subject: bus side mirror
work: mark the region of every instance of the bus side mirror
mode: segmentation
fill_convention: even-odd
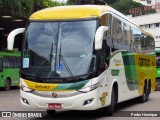
[[[109,29],[107,26],[100,26],[97,30],[95,36],[95,50],[99,50],[102,49],[102,45],[104,33]]]
[[[16,29],[10,32],[7,39],[7,50],[13,50],[14,40],[15,40],[15,36],[21,33],[24,33],[25,29],[26,28],[19,28],[17,29]]]

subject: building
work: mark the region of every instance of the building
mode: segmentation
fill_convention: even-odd
[[[132,1],[138,2],[146,6],[150,6],[155,5],[157,1],[160,1],[158,0],[134,0]]]
[[[153,13],[155,14],[150,14],[138,16],[135,17],[129,16],[128,17],[143,28],[145,30],[149,32],[153,35],[155,39],[155,43],[156,47],[160,47],[160,13]]]

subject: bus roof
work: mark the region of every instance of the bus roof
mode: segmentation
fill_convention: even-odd
[[[118,11],[107,5],[71,5],[69,6],[61,6],[49,8],[44,9],[36,12],[31,15],[29,19],[32,20],[41,21],[45,21],[60,20],[64,20],[81,19],[97,18],[99,17],[103,14],[107,12],[107,11],[110,12],[114,13],[119,16],[133,24],[144,32],[148,35],[152,37],[154,37],[146,31],[143,30],[139,25],[132,21],[127,17]]]
[[[51,8],[47,8],[39,11],[37,12],[36,12],[30,16],[30,20],[59,20],[76,19],[90,18],[94,18],[98,17],[103,13],[110,9],[111,9],[111,7],[102,5],[74,5],[72,6],[60,6]]]
[[[101,16],[103,14],[107,12],[111,12],[116,14],[124,19],[125,19],[139,27],[139,25],[138,25],[132,21],[127,17],[118,11],[107,5],[71,5],[69,6],[61,6],[49,8],[44,9],[36,12],[31,15],[29,19],[32,20],[42,21],[51,20],[64,20],[79,19],[96,18]]]

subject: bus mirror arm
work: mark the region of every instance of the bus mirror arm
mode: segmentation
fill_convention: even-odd
[[[7,50],[13,50],[14,40],[15,40],[15,36],[21,33],[24,33],[25,29],[26,28],[19,28],[17,29],[16,29],[10,32],[7,39]]]
[[[95,36],[95,50],[99,50],[102,49],[103,36],[105,32],[109,29],[107,26],[100,26],[97,30]]]

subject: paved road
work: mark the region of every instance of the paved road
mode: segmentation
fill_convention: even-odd
[[[117,109],[112,117],[103,116],[101,113],[101,111],[67,111],[59,112],[55,115],[57,116],[51,117],[47,116],[45,112],[42,113],[42,118],[23,118],[24,119],[29,120],[27,119],[34,120],[52,119],[57,120],[107,120],[131,120],[153,120],[159,120],[160,118],[160,117],[130,117],[133,112],[135,116],[136,113],[140,114],[143,113],[149,114],[145,111],[149,111],[152,115],[153,114],[159,113],[157,114],[160,115],[160,112],[153,112],[156,111],[160,111],[160,91],[156,91],[150,95],[150,100],[146,103],[138,103],[136,99],[132,100],[118,104]],[[4,91],[0,89],[0,111],[22,111],[29,111],[29,109],[23,108],[20,103],[20,98],[19,89],[17,88],[13,88],[12,90],[8,91]],[[13,120],[22,119],[22,118],[0,118],[0,120],[10,120],[15,119]],[[35,109],[31,111],[40,111],[37,109]],[[127,115],[128,117],[123,117]],[[128,112],[129,111],[131,112]]]

